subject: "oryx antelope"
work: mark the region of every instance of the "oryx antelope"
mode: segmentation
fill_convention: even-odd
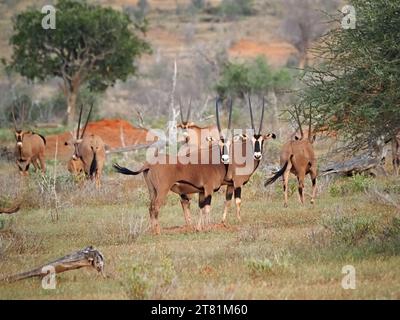
[[[82,116],[83,106],[81,106],[76,135],[76,138],[66,142],[65,145],[70,145],[74,148],[74,152],[67,165],[68,171],[75,175],[84,174],[92,180],[95,180],[96,188],[99,188],[101,184],[101,177],[102,171],[105,161],[106,154],[105,151],[105,145],[103,141],[99,136],[92,134],[84,136],[89,121],[93,106],[91,105],[86,122],[80,135],[80,128]]]
[[[196,163],[191,162],[187,163],[187,159],[182,159],[182,156],[178,156],[177,161],[170,161],[170,156],[165,156],[166,163],[157,163],[155,164],[145,163],[141,169],[137,171],[132,171],[115,164],[114,167],[119,173],[127,175],[136,175],[143,173],[150,195],[150,202],[149,211],[153,233],[160,234],[160,226],[158,220],[159,211],[164,202],[169,191],[173,191],[181,196],[182,205],[185,213],[188,201],[187,194],[199,193],[199,206],[201,211],[197,226],[198,231],[202,229],[204,218],[209,216],[212,194],[220,188],[226,175],[229,165],[229,150],[230,144],[229,135],[225,138],[220,130],[220,140],[218,144],[209,144],[208,148],[195,150],[189,155],[192,159],[196,158],[204,160],[203,154],[205,151],[208,158],[207,164],[200,161]],[[219,105],[217,99],[216,108],[218,127],[220,129],[219,120]],[[232,102],[230,105],[228,131],[230,130],[232,109]],[[214,153],[218,155],[217,163],[213,163],[213,157]],[[191,223],[187,219],[186,223]]]
[[[399,175],[400,159],[400,129],[394,136],[391,141],[392,159],[394,173],[397,177]]]
[[[239,221],[241,221],[240,211],[241,205],[241,194],[242,188],[249,180],[258,167],[262,159],[264,143],[270,139],[275,139],[276,137],[275,133],[262,134],[265,106],[265,98],[262,99],[262,110],[259,128],[257,132],[255,128],[251,99],[248,95],[248,105],[250,113],[252,130],[252,135],[248,137],[245,133],[237,137],[239,139],[232,144],[231,153],[231,163],[224,181],[227,186],[223,216],[222,221],[224,224],[226,221],[226,217],[234,194],[236,209],[236,214]]]
[[[280,155],[280,159],[281,169],[272,177],[265,182],[265,186],[269,185],[276,181],[281,176],[283,176],[284,202],[284,206],[288,207],[288,182],[290,173],[292,173],[298,178],[298,187],[299,199],[302,204],[304,204],[304,180],[306,175],[310,174],[312,185],[312,190],[311,203],[313,204],[315,200],[316,192],[317,162],[313,147],[313,143],[315,139],[315,136],[311,134],[311,120],[310,125],[308,138],[305,138],[299,121],[300,137],[296,136],[294,141],[292,140],[286,143],[282,148]]]
[[[216,125],[210,125],[205,127],[201,127],[190,121],[192,106],[191,99],[190,99],[186,114],[186,117],[184,117],[183,109],[181,101],[179,101],[180,113],[181,122],[177,126],[178,132],[182,137],[182,139],[178,139],[178,142],[183,142],[193,149],[194,148],[207,147],[209,140],[218,141],[219,137],[219,133],[218,129]]]
[[[31,163],[34,167],[35,171],[40,168],[44,174],[46,170],[45,159],[45,153],[46,139],[41,135],[31,131],[25,131],[18,129],[13,108],[12,113],[14,124],[16,144],[15,151],[16,163],[18,167],[21,174],[25,176],[28,175],[28,170]],[[23,119],[22,117],[21,123],[23,123]],[[24,110],[22,113],[24,114]]]

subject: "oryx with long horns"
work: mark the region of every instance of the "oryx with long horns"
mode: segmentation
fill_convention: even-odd
[[[296,135],[294,140],[288,142],[281,148],[280,159],[281,169],[272,177],[265,182],[265,186],[269,185],[276,181],[281,176],[283,176],[284,202],[284,206],[288,207],[288,182],[290,173],[293,173],[297,177],[298,185],[299,201],[304,205],[304,180],[306,175],[310,174],[312,185],[312,194],[310,202],[313,204],[315,200],[316,192],[317,164],[317,160],[314,153],[313,142],[315,141],[315,137],[312,133],[311,122],[311,105],[310,108],[308,137],[305,137],[300,118],[300,114],[295,105],[295,111],[293,115],[297,123],[300,133],[300,138]]]
[[[219,138],[219,133],[218,129],[216,125],[211,125],[203,127],[200,126],[191,121],[192,100],[190,97],[189,103],[187,108],[186,117],[184,117],[184,112],[181,99],[179,100],[180,114],[181,122],[177,125],[178,133],[178,142],[183,142],[189,146],[191,150],[196,148],[207,147],[208,143],[211,139],[217,141]]]
[[[220,139],[218,144],[210,142],[208,148],[200,148],[192,152],[187,156],[197,161],[188,161],[187,157],[179,156],[171,161],[172,156],[164,155],[165,163],[145,163],[142,168],[136,171],[132,171],[117,164],[113,164],[116,171],[122,174],[129,175],[136,175],[143,173],[150,195],[150,203],[149,210],[153,233],[160,234],[160,226],[158,220],[159,211],[164,202],[169,191],[173,191],[181,196],[182,205],[186,214],[186,205],[188,205],[188,194],[199,193],[199,206],[201,210],[200,216],[197,225],[197,229],[201,230],[204,224],[205,218],[209,216],[212,196],[213,192],[217,191],[222,185],[229,167],[229,151],[231,142],[229,133],[231,125],[232,105],[232,100],[229,107],[229,115],[228,134],[224,135],[221,129],[219,118],[219,107],[220,99],[216,100],[216,110],[217,124],[220,135]],[[191,223],[187,219],[186,223]]]
[[[83,106],[82,104],[80,111],[78,123],[78,127],[76,133],[76,137],[70,141],[65,142],[65,145],[73,146],[74,150],[72,157],[68,162],[68,171],[75,175],[81,174],[85,174],[88,179],[95,180],[96,188],[99,188],[101,184],[101,176],[106,157],[105,148],[105,144],[100,136],[93,134],[85,135],[86,129],[89,122],[93,106],[91,105],[86,122],[83,128],[82,132],[80,132],[81,119],[82,119]]]

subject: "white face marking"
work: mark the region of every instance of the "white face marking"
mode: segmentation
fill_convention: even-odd
[[[222,161],[224,164],[228,164],[229,162],[229,155],[222,155]]]
[[[17,142],[17,146],[22,147],[22,142]]]
[[[263,137],[259,137],[261,138],[255,139],[253,138],[254,143],[254,147],[257,141],[258,142],[260,150],[261,151],[254,152],[253,156],[255,160],[261,160],[262,158],[261,148],[262,148]]]

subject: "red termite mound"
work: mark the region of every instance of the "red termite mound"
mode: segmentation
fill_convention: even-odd
[[[134,127],[127,121],[119,119],[106,119],[95,122],[90,122],[87,127],[85,135],[88,134],[96,134],[102,138],[109,149],[119,148],[125,146],[148,143],[154,141],[155,137],[148,130]],[[47,141],[46,148],[46,155],[47,159],[54,158],[56,147],[56,142],[58,138],[58,146],[57,159],[67,159],[72,155],[73,150],[70,146],[66,146],[64,143],[72,139],[72,134],[76,135],[76,132],[65,132],[58,135],[53,135],[45,137]]]

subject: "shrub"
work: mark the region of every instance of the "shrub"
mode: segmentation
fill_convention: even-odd
[[[366,216],[360,216],[354,217],[344,216],[339,214],[332,217],[328,217],[323,220],[323,225],[330,235],[331,239],[334,244],[349,246],[353,246],[361,243],[366,241],[370,241],[377,237],[378,230],[378,226],[377,219],[372,217]]]
[[[132,270],[128,280],[128,283],[126,289],[127,294],[130,299],[137,300],[143,300],[147,298],[149,293],[148,291],[150,286],[149,280],[146,276],[145,272],[145,268],[143,265],[135,264],[132,268]]]
[[[332,197],[336,197],[358,193],[367,191],[371,186],[373,182],[373,178],[364,175],[358,174],[348,178],[339,180],[330,186],[329,191]]]
[[[219,10],[220,14],[230,19],[232,19],[241,16],[249,16],[254,14],[253,4],[253,0],[223,0],[219,8]]]

